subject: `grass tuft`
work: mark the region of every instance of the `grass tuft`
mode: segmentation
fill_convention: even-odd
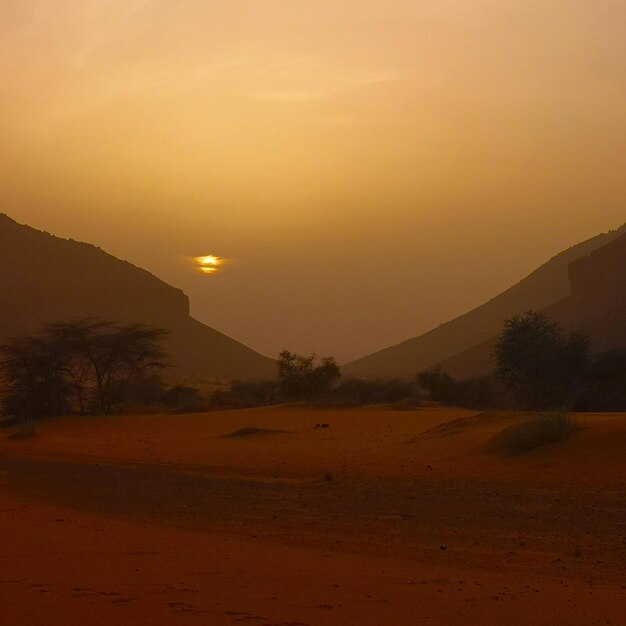
[[[509,455],[522,454],[544,445],[561,441],[570,436],[575,429],[576,425],[570,414],[564,413],[546,413],[537,416],[520,424],[506,428],[494,437],[489,448],[494,451]]]

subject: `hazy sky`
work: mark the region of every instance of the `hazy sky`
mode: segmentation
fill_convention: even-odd
[[[283,348],[331,354],[344,361],[409,338],[476,305],[516,281],[562,248],[626,222],[626,1],[615,0],[0,0],[0,211],[39,228],[92,243],[147,269],[189,293],[195,317],[271,356]],[[203,275],[192,266],[187,257],[210,254],[233,259],[216,274]]]

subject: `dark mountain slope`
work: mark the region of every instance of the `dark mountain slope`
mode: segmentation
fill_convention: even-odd
[[[543,310],[548,316],[564,325],[568,330],[588,333],[592,340],[592,352],[598,353],[626,347],[626,233],[599,249],[570,263],[569,272],[571,287],[570,295]],[[496,336],[441,363],[441,367],[455,377],[463,378],[485,375],[493,370],[492,351],[496,340]]]
[[[494,337],[500,330],[505,319],[515,314],[531,309],[544,309],[570,295],[569,266],[572,261],[588,255],[626,233],[626,225],[617,230],[596,236],[557,255],[514,286],[473,310],[424,334],[357,360],[344,366],[342,370],[345,375],[367,378],[396,377],[413,377],[419,371],[440,363]]]
[[[182,291],[170,286],[146,271],[110,255],[93,245],[62,239],[18,223],[0,213],[0,339],[35,332],[42,324],[52,321],[90,317],[151,324],[172,330],[172,334],[164,346],[172,355],[174,375],[189,375],[252,378],[273,376],[274,362],[189,316],[189,300]]]

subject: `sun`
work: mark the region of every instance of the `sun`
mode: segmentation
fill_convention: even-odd
[[[220,257],[213,255],[207,255],[205,256],[200,256],[195,258],[195,261],[200,271],[206,274],[212,274],[218,271],[219,266],[224,262]]]

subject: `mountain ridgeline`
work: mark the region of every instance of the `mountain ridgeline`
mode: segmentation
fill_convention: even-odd
[[[361,378],[413,378],[419,371],[439,365],[456,378],[467,378],[488,374],[493,370],[492,347],[505,319],[528,310],[541,310],[570,329],[590,333],[593,339],[592,350],[599,352],[626,346],[626,224],[618,229],[595,237],[561,252],[514,286],[475,309],[422,335],[364,357],[342,367],[344,374]]]
[[[60,238],[18,223],[0,212],[0,340],[35,333],[46,323],[84,318],[98,318],[129,323],[145,323],[172,331],[163,347],[172,355],[174,377],[213,377],[223,379],[267,379],[275,377],[275,362],[192,318],[189,313],[189,300],[182,290],[172,287],[143,269],[114,257],[93,245]],[[506,318],[530,310],[540,310],[569,329],[589,333],[592,338],[592,350],[597,353],[626,347],[626,228],[626,224],[619,229],[596,236],[557,255],[514,286],[475,309],[424,334],[342,366],[345,377],[377,379],[390,378],[411,379],[420,371],[438,365],[456,378],[476,377],[493,372],[492,348]]]
[[[60,238],[18,223],[4,214],[0,214],[0,340],[36,332],[44,323],[81,318],[100,318],[130,323],[142,323],[158,326],[171,331],[163,347],[172,355],[173,375],[229,378],[267,378],[274,375],[274,361],[192,318],[189,313],[189,300],[182,290],[173,287],[144,270],[114,257],[93,245]]]

